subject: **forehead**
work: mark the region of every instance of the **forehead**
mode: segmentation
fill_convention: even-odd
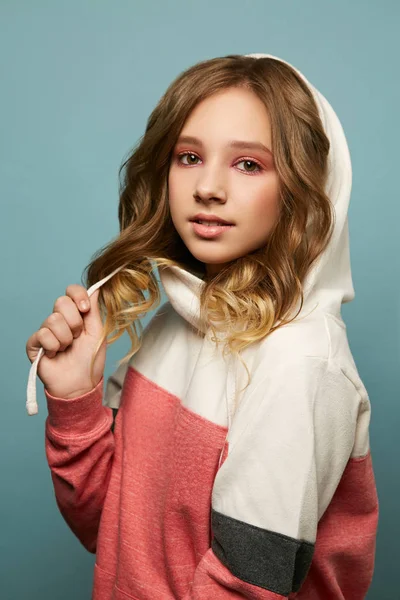
[[[198,145],[199,147],[220,141],[224,145],[234,148],[244,148],[246,143],[248,148],[267,152],[271,150],[271,130],[268,112],[263,102],[252,90],[237,88],[220,91],[219,92],[201,101],[192,111],[186,121],[179,135],[179,140]]]

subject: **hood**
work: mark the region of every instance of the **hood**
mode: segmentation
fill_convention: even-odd
[[[286,61],[270,54],[249,54],[245,56],[257,58],[270,57],[285,63],[292,67],[305,82],[312,93],[317,105],[324,129],[330,143],[328,158],[328,175],[325,190],[334,207],[335,222],[332,236],[328,245],[307,275],[303,287],[303,306],[299,316],[319,305],[323,310],[339,317],[341,304],[352,301],[355,297],[351,271],[349,246],[348,213],[352,182],[352,170],[349,150],[342,126],[334,110],[326,99],[306,78],[301,72]],[[167,296],[173,307],[181,316],[204,332],[208,329],[199,319],[199,295],[204,281],[192,273],[177,267],[171,267],[160,272],[160,277]]]
[[[306,278],[303,286],[304,302],[300,315],[318,305],[326,311],[339,316],[341,304],[350,301],[355,297],[351,272],[349,247],[348,212],[352,181],[352,172],[350,154],[342,126],[334,110],[326,99],[306,78],[299,70],[285,60],[269,54],[247,54],[246,56],[257,58],[269,57],[288,64],[304,81],[312,93],[317,105],[324,129],[330,143],[328,159],[328,176],[325,190],[334,207],[335,221],[333,233],[328,246],[315,263]],[[206,334],[207,326],[199,321],[199,298],[201,287],[205,285],[202,279],[189,271],[175,266],[160,270],[160,278],[169,301],[176,311],[190,323]],[[42,347],[31,367],[28,380],[26,408],[29,415],[37,414],[38,410],[36,400],[36,382],[37,366],[43,354]],[[87,292],[89,296],[126,265],[123,265],[89,288]],[[237,359],[229,364],[227,390],[235,387],[233,381]],[[227,404],[228,421],[230,425],[231,415],[229,400]],[[229,398],[235,397],[235,393],[229,392]]]

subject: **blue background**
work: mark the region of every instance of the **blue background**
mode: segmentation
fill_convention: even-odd
[[[399,83],[398,56],[399,4],[394,1],[280,1],[244,0],[149,2],[120,1],[4,1],[0,1],[0,153],[0,225],[2,334],[0,456],[1,489],[0,498],[0,595],[3,600],[87,600],[91,596],[94,556],[88,553],[73,535],[58,512],[44,450],[44,424],[47,413],[42,383],[37,379],[39,414],[29,418],[25,409],[27,379],[30,365],[24,349],[28,338],[51,312],[55,300],[70,283],[81,283],[82,270],[94,252],[118,233],[118,167],[144,131],[147,117],[171,81],[183,70],[202,59],[233,53],[269,53],[290,61],[328,98],[343,124],[352,156],[353,190],[349,213],[352,267],[356,298],[342,309],[353,354],[372,403],[370,438],[380,503],[380,515],[375,573],[368,599],[393,600],[398,594],[400,520],[398,510],[400,491],[398,459],[400,403],[399,372],[399,305],[400,207],[398,189],[399,165]],[[108,350],[106,377],[130,347],[126,335]]]

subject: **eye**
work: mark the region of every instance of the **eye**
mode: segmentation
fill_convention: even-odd
[[[187,152],[185,153],[181,153],[183,154],[178,155],[178,162],[183,162],[180,159],[185,156],[197,158],[198,160],[198,158],[195,154]],[[192,163],[188,162],[190,163],[182,163],[185,164],[195,164],[197,163]]]
[[[256,167],[256,170],[239,169],[240,171],[244,171],[245,173],[252,174],[263,171],[261,164],[254,160],[250,159],[242,159],[235,164],[237,165],[241,163],[245,163],[253,165]],[[178,154],[177,158],[178,162],[182,164],[193,165],[198,163],[192,162],[190,159],[188,163],[183,163],[181,160],[182,157],[189,157],[192,159],[199,160],[199,157],[193,153],[189,152]]]
[[[245,163],[254,165],[258,168],[257,169],[256,171],[252,170],[249,171],[245,170],[245,172],[250,173],[258,172],[263,170],[260,164],[256,161],[249,159],[242,159],[242,160],[236,163],[236,165],[237,165],[241,163]]]

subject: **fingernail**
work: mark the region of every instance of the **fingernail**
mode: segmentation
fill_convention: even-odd
[[[80,308],[83,310],[87,310],[89,308],[89,304],[85,301],[81,301],[80,304]]]

